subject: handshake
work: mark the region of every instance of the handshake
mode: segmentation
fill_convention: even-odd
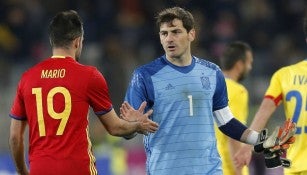
[[[288,121],[287,119],[282,127],[279,127],[281,126],[276,127],[272,135],[268,136],[268,132],[267,129],[262,130],[260,134],[259,135],[258,142],[254,147],[254,151],[259,153],[263,152],[265,159],[265,163],[268,169],[269,168],[273,168],[281,166],[289,168],[291,165],[291,161],[288,159],[279,157],[284,153],[284,151],[288,149],[290,145],[291,144],[295,142],[295,138],[294,135],[296,131],[296,125],[289,118]]]

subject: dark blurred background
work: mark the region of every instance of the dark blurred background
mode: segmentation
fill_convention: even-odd
[[[159,41],[158,30],[155,24],[155,15],[165,7],[179,6],[191,10],[197,22],[197,38],[193,45],[192,52],[195,56],[206,59],[218,64],[219,57],[227,43],[236,40],[240,40],[248,42],[254,50],[254,59],[253,70],[249,76],[243,83],[250,92],[250,112],[249,123],[257,109],[270,80],[272,73],[282,66],[294,63],[305,58],[306,45],[302,25],[302,19],[307,2],[303,0],[190,0],[154,0],[150,1],[140,0],[23,0],[0,0],[0,112],[1,116],[0,127],[0,175],[6,175],[15,174],[13,164],[8,151],[8,139],[10,118],[8,116],[19,78],[25,70],[42,60],[50,56],[51,51],[47,34],[47,27],[52,17],[59,11],[71,9],[78,11],[83,19],[85,32],[84,47],[80,63],[96,66],[103,74],[108,82],[112,100],[117,111],[122,101],[133,69],[140,65],[150,61],[164,53]],[[90,112],[90,121],[91,135],[97,160],[98,172],[105,175],[144,175],[145,160],[141,136],[129,141],[119,138],[112,137],[107,134],[95,116]],[[278,124],[284,118],[280,108],[268,126]]]

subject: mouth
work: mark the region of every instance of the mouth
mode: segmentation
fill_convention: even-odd
[[[175,46],[172,45],[167,47],[169,51],[174,51],[175,50]]]

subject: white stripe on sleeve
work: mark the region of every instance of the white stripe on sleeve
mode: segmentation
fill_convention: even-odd
[[[233,118],[234,118],[234,117],[229,107],[230,106],[226,106],[225,108],[220,109],[213,112],[214,118],[216,122],[218,127],[219,127],[226,124],[228,122]]]

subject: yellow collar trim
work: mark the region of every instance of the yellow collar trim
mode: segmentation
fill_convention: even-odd
[[[55,55],[50,58],[66,58],[66,56],[56,55]]]

